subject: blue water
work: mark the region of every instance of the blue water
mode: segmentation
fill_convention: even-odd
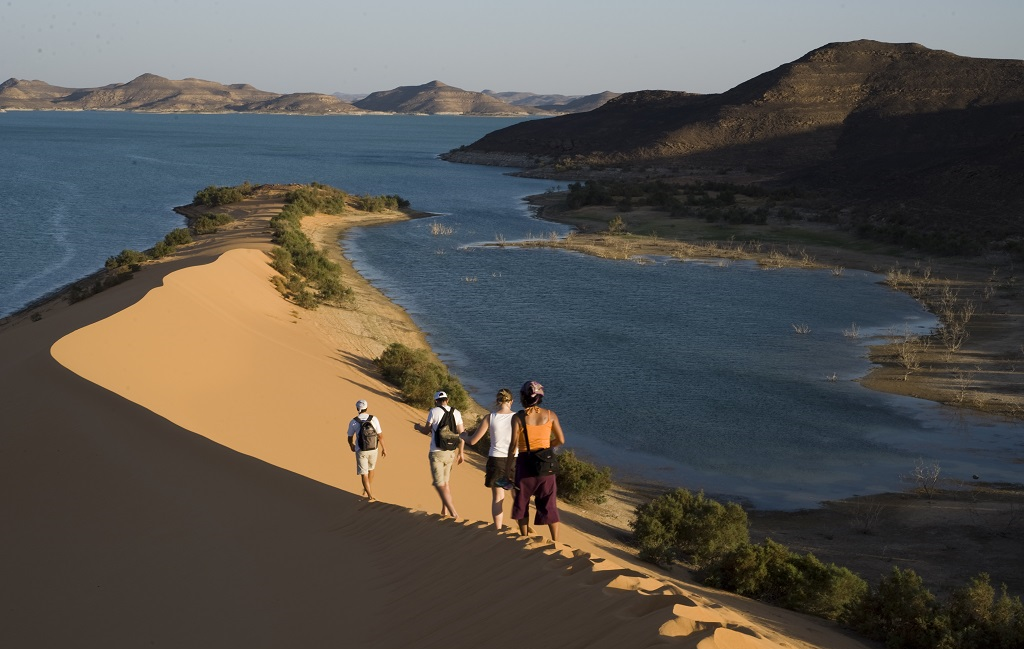
[[[0,316],[92,271],[123,248],[147,248],[183,222],[172,210],[208,184],[324,182],[358,194],[398,193],[434,218],[352,231],[342,246],[361,272],[412,315],[433,346],[482,404],[499,388],[537,379],[547,387],[547,404],[559,411],[571,446],[628,478],[650,479],[745,500],[762,507],[810,507],[821,500],[907,487],[901,480],[919,460],[940,462],[945,477],[1019,481],[1024,444],[1013,425],[967,417],[931,403],[870,392],[854,381],[867,372],[866,345],[889,331],[928,330],[936,321],[909,297],[886,289],[872,273],[758,269],[750,263],[712,264],[659,259],[650,264],[602,260],[562,251],[484,246],[489,242],[563,235],[568,228],[535,219],[521,197],[553,187],[555,182],[508,177],[507,170],[445,163],[436,156],[516,120],[454,117],[307,117],[256,115],[146,115],[127,113],[6,113],[0,121]],[[842,336],[855,321],[863,334],[859,340]],[[792,324],[808,324],[811,334],[795,334]],[[434,223],[450,228],[451,234],[435,235]]]

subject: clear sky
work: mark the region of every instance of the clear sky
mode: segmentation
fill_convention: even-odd
[[[270,92],[365,93],[437,80],[468,90],[522,91],[573,95],[655,89],[718,93],[830,42],[864,39],[916,43],[970,57],[1024,59],[1024,0],[847,0],[506,0],[115,0],[0,0],[0,78],[38,79],[59,86],[81,88],[126,82],[145,72],[175,79],[193,77],[227,84],[246,83]]]

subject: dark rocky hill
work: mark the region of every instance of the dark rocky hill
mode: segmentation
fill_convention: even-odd
[[[74,89],[55,87],[40,81],[9,80],[0,85],[0,109],[45,110],[109,110],[200,113],[207,112],[283,112],[313,114],[361,112],[352,106],[330,95],[308,94],[281,95],[259,90],[247,84],[226,85],[197,79],[171,80],[152,74],[144,74],[129,82],[96,88]]]
[[[366,110],[381,112],[428,114],[490,115],[502,116],[544,114],[551,114],[530,106],[515,106],[483,93],[470,91],[447,85],[439,81],[433,81],[419,86],[402,86],[391,90],[374,92],[353,104],[357,107]]]
[[[872,215],[864,228],[916,229],[951,228],[984,232],[987,239],[1024,235],[1024,61],[968,58],[918,45],[859,41],[830,44],[720,94],[702,95],[664,91],[627,93],[590,112],[521,123],[494,132],[444,157],[454,161],[533,167],[532,175],[558,177],[559,169],[583,178],[601,168],[633,170],[657,167],[677,176],[729,169],[823,191]]]

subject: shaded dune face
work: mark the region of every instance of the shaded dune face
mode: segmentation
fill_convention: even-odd
[[[314,418],[294,420],[288,391],[272,395],[264,387],[278,385],[270,376],[303,377],[301,391],[315,394],[297,410],[335,408],[315,385],[323,382],[352,402],[361,392],[339,379],[336,363],[290,319],[290,308],[272,289],[266,255],[258,250],[231,250],[212,264],[176,271],[134,305],[61,338],[52,348],[53,357],[79,375],[108,389],[107,399],[118,402],[86,435],[106,451],[78,455],[88,466],[120,459],[93,496],[126,517],[108,514],[81,536],[78,547],[98,565],[73,568],[68,592],[88,599],[78,633],[112,617],[109,611],[130,610],[135,621],[122,632],[126,638],[157,628],[161,636],[189,644],[238,624],[228,637],[265,647],[268,638],[317,646],[335,633],[365,643],[449,646],[452,620],[459,620],[459,642],[486,643],[499,629],[487,621],[503,620],[512,601],[528,619],[543,620],[543,646],[654,646],[671,636],[709,647],[777,646],[737,613],[629,567],[544,538],[495,534],[488,522],[444,520],[400,504],[372,503],[322,483],[339,482],[336,459],[321,464],[315,456],[336,456],[328,446],[340,438],[333,425],[320,432]],[[422,460],[423,438],[396,430],[402,408],[376,396],[374,409],[391,429],[390,453]],[[130,410],[175,431],[155,446],[144,428],[120,429],[117,411]],[[427,480],[409,469],[414,479],[385,474],[379,482],[391,498],[424,491]],[[105,577],[103,596],[93,596],[86,573],[97,568]],[[243,452],[244,456],[217,445],[191,443],[193,431]],[[148,602],[140,603],[131,584],[145,573]],[[186,625],[171,630],[163,616],[166,609],[176,609]],[[198,623],[206,606],[218,608],[217,620]],[[87,507],[65,516],[82,525]],[[102,552],[111,534],[119,552]],[[189,345],[200,330],[207,344]],[[388,603],[366,608],[364,601]]]
[[[89,647],[187,646],[192,647],[481,646],[508,632],[510,611],[527,623],[531,646],[745,648],[814,645],[754,623],[747,610],[800,637],[822,635],[821,647],[863,646],[799,616],[730,596],[725,607],[709,594],[645,572],[626,557],[614,562],[594,551],[593,539],[565,525],[565,544],[493,531],[482,471],[470,462],[453,472],[452,483],[464,520],[440,519],[429,479],[425,438],[412,429],[426,414],[397,400],[392,389],[370,373],[359,311],[339,309],[330,321],[299,312],[272,288],[266,224],[273,199],[227,229],[165,261],[147,265],[132,279],[75,304],[47,307],[38,321],[26,318],[0,328],[0,394],[4,394],[5,418],[0,433],[0,520],[4,520],[0,609],[5,611],[4,639],[10,646]],[[358,496],[359,484],[343,432],[357,399],[366,399],[383,426],[389,456],[378,464],[374,504]]]

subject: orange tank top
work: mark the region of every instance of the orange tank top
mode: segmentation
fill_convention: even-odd
[[[536,425],[530,424],[526,424],[526,428],[529,439],[529,444],[530,450],[537,450],[551,447],[552,425],[552,419],[542,424]],[[521,453],[526,452],[526,445],[524,440],[520,436],[518,444],[518,449]]]

